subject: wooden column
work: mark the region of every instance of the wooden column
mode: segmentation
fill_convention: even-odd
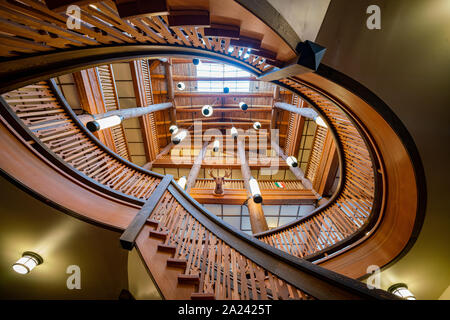
[[[103,99],[100,82],[99,83],[98,75],[95,68],[90,68],[74,73],[73,76],[80,99],[81,106],[84,111],[92,115],[101,114],[106,112],[106,108]],[[116,152],[115,146],[111,130],[108,128],[93,134],[106,146],[115,152]]]
[[[129,62],[130,66],[135,94],[137,107],[144,107],[153,104],[153,98],[151,81],[148,61],[142,59],[140,60],[134,60]],[[156,126],[153,114],[147,114],[139,118],[140,126],[143,139],[147,162],[150,162],[155,159],[159,152],[159,148],[156,136]]]
[[[209,141],[205,141],[203,144],[202,148],[197,156],[191,169],[188,176],[185,190],[189,193],[191,189],[195,186],[195,183],[201,168],[202,162],[205,156],[207,147],[209,145]]]
[[[175,96],[175,94],[173,82],[173,72],[172,59],[170,59],[164,64],[166,75],[167,87],[167,91],[168,101],[172,103],[173,105],[171,109],[169,111],[172,125],[176,125],[177,121],[176,120],[176,107],[174,102]]]
[[[242,137],[237,137],[237,150],[240,161],[241,166],[241,170],[245,188],[246,188],[247,194],[250,198],[247,202],[248,209],[249,213],[252,232],[254,234],[266,231],[269,229],[264,214],[261,203],[255,203],[251,195],[250,186],[249,181],[251,177],[251,172],[246,158],[245,149],[245,139]]]
[[[144,169],[151,170],[152,166],[155,161],[159,159],[163,156],[169,153],[172,148],[173,148],[174,145],[171,141],[155,158],[155,159],[150,162],[146,163],[143,167]]]
[[[272,105],[271,118],[270,129],[275,129],[278,116],[278,111],[275,107],[275,103],[279,100],[280,96],[280,88],[279,86],[275,86],[273,94]]]

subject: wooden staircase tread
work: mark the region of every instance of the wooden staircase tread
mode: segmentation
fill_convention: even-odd
[[[156,231],[152,230],[149,232],[149,236],[152,237],[164,240],[167,238],[168,234],[167,232],[163,231]]]
[[[198,285],[200,281],[199,275],[191,275],[185,274],[182,274],[178,275],[178,282],[181,284],[193,284]]]
[[[164,244],[158,244],[158,251],[171,253],[174,254],[175,254],[176,250],[176,246],[172,245]]]
[[[186,259],[168,258],[167,261],[167,266],[172,267],[177,267],[185,269],[187,265],[187,261]]]
[[[191,294],[191,299],[194,300],[215,300],[215,295],[212,293],[202,293],[196,292]]]
[[[149,225],[155,227],[155,228],[159,226],[159,221],[158,221],[151,219],[147,219],[146,222]]]

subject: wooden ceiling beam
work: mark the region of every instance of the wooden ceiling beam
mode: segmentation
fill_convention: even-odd
[[[181,27],[185,26],[189,27],[194,26],[200,26],[209,27],[211,23],[210,20],[210,15],[209,11],[205,10],[170,10],[168,17],[168,23],[169,27],[177,27],[175,26]]]
[[[119,16],[123,19],[133,18],[138,17],[143,17],[154,16],[165,15],[169,14],[168,7],[166,1],[167,0],[116,0],[116,5]],[[54,1],[60,1],[56,0]]]
[[[227,25],[221,24],[211,23],[211,26],[208,28],[204,28],[204,32],[205,36],[218,37],[235,39],[239,39],[240,35],[240,28],[239,26],[231,25]]]

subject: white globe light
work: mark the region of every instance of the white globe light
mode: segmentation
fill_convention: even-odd
[[[177,84],[177,88],[180,90],[184,90],[186,86],[185,85],[183,82],[178,82]]]
[[[203,106],[201,111],[203,116],[208,117],[210,117],[213,113],[213,109],[211,105],[205,105]]]

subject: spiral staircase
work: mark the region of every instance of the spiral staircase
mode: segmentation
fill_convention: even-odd
[[[122,232],[132,247],[136,247],[164,299],[307,299],[396,299],[393,295],[379,289],[371,289],[356,279],[366,276],[369,265],[386,266],[403,254],[412,244],[423,217],[423,199],[418,192],[420,183],[416,166],[402,138],[392,127],[386,105],[367,89],[356,91],[361,85],[323,64],[317,72],[291,75],[271,82],[299,96],[316,110],[326,122],[336,144],[342,179],[333,197],[304,218],[278,228],[251,236],[236,230],[207,211],[170,177],[146,170],[106,147],[80,122],[60,91],[53,78],[59,75],[116,61],[129,61],[151,57],[202,57],[234,65],[262,77],[275,70],[282,69],[297,55],[292,40],[275,31],[258,12],[251,12],[235,1],[211,1],[206,9],[200,0],[191,5],[197,10],[207,9],[210,28],[195,24],[186,9],[169,11],[169,15],[126,16],[114,1],[80,3],[82,24],[80,29],[67,30],[65,8],[54,8],[51,1],[23,0],[2,2],[0,6],[1,22],[0,64],[1,120],[0,146],[4,155],[0,160],[3,174],[66,213],[86,221]],[[239,35],[230,36],[222,24],[228,19],[241,19]],[[177,17],[184,16],[193,24],[176,23]],[[263,39],[251,38],[256,31],[265,35]]]

